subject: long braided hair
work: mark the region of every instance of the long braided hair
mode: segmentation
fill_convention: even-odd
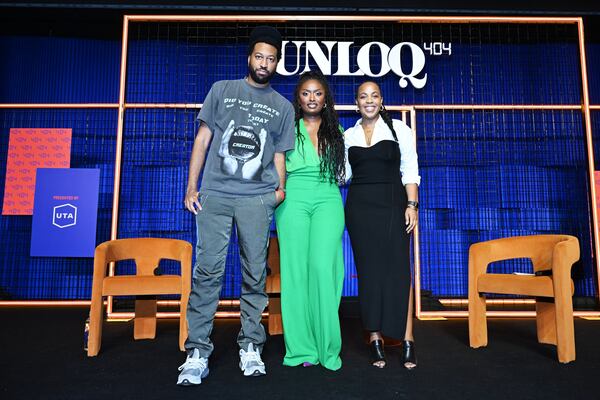
[[[337,113],[334,107],[334,99],[326,79],[320,71],[307,71],[301,75],[295,89],[294,93],[293,104],[295,112],[295,117],[296,135],[300,143],[304,144],[304,138],[300,131],[300,121],[303,117],[303,112],[299,100],[300,90],[304,83],[310,80],[317,80],[322,86],[325,93],[325,106],[321,111],[321,122],[317,133],[318,143],[318,153],[320,156],[320,176],[323,180],[339,184],[343,183],[345,174],[345,150],[343,136],[340,130],[340,126]]]
[[[392,119],[382,102],[381,107],[379,111],[379,114],[388,127],[392,133],[393,137],[396,142],[398,141],[396,132],[393,126],[393,124]],[[371,83],[375,85],[376,85],[379,90],[380,95],[383,97],[380,86],[375,82],[369,80],[362,83],[361,84],[357,89],[356,98],[358,101],[358,92],[361,86],[367,83]]]

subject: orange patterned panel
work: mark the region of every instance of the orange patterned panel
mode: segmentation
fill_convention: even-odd
[[[63,129],[29,128],[11,128],[10,132],[3,206],[2,215],[31,215],[33,211],[36,172],[36,168],[70,168],[70,152],[72,132],[71,128]]]

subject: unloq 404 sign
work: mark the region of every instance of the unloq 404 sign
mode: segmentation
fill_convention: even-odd
[[[423,47],[411,42],[401,42],[391,46],[381,42],[369,42],[361,46],[357,53],[355,63],[351,63],[351,48],[355,46],[354,42],[322,41],[284,41],[282,47],[282,61],[278,65],[277,72],[282,75],[289,76],[310,70],[310,59],[314,62],[324,75],[343,76],[359,76],[382,77],[393,71],[399,78],[399,87],[406,88],[410,84],[418,89],[423,88],[427,82],[427,72],[425,72],[426,52],[434,56],[451,55],[452,51],[451,43],[435,42],[423,43]],[[411,65],[407,66],[403,58],[410,55]],[[292,53],[295,57],[295,65],[288,63]],[[304,66],[301,65],[302,51],[304,51]],[[378,70],[372,67],[372,60],[378,66]],[[356,65],[355,70],[351,69],[351,65]],[[337,65],[332,65],[335,59]]]

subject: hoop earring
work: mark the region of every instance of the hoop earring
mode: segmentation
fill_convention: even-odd
[[[323,109],[327,108],[327,103],[325,103],[323,107]]]
[[[357,113],[360,114],[360,111],[358,107],[355,109],[356,114]]]
[[[385,108],[383,104],[380,106],[380,111],[385,111]]]

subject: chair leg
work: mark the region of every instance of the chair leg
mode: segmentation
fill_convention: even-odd
[[[189,294],[186,296],[182,296],[181,300],[180,309],[180,313],[179,336],[179,347],[181,351],[185,351],[185,343],[187,339],[188,335],[187,312],[187,306]]]
[[[573,315],[572,300],[570,293],[564,295],[566,296],[556,296],[556,326],[557,350],[559,362],[564,363],[568,363],[575,360],[576,356]]]
[[[279,297],[270,297],[268,309],[269,309],[268,326],[268,330],[270,335],[279,335],[283,333],[283,329],[281,313],[281,301]]]
[[[101,345],[102,328],[103,318],[103,300],[101,295],[94,295],[92,298],[90,310],[90,318],[88,336],[88,349],[87,354],[89,358],[98,355]]]
[[[472,348],[485,347],[488,343],[485,296],[481,295],[476,292],[470,291],[468,304],[469,314],[468,318],[469,320],[469,333],[470,345]]]
[[[138,296],[135,302],[134,338],[137,340],[142,339],[154,339],[156,335],[156,319],[157,305],[155,297],[149,298],[146,296]]]
[[[556,319],[555,304],[552,302],[543,301],[538,299],[536,302],[536,320],[538,343],[557,345],[556,328]]]

